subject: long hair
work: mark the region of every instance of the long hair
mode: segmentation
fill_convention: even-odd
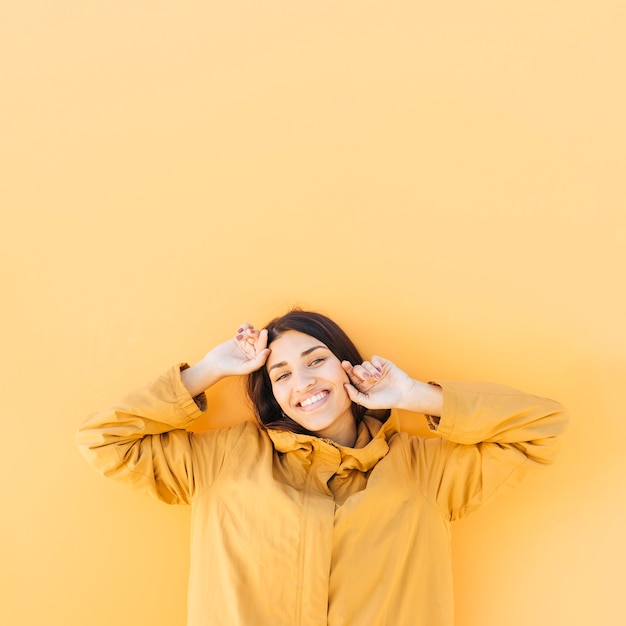
[[[340,361],[346,360],[354,365],[360,364],[363,360],[356,346],[342,329],[334,321],[319,313],[293,309],[286,314],[269,322],[265,327],[268,331],[268,346],[286,331],[297,331],[315,338],[325,344]],[[271,380],[265,366],[247,376],[247,393],[252,402],[257,420],[265,427],[286,430],[303,434],[315,435],[283,413],[273,394]],[[351,408],[356,424],[360,424],[365,408],[353,402]]]

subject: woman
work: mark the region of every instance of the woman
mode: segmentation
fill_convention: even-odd
[[[259,330],[245,323],[234,338],[212,349],[198,364],[177,366],[112,407],[89,418],[79,432],[79,444],[90,462],[104,474],[124,481],[169,503],[192,503],[191,555],[188,624],[192,626],[282,625],[287,626],[453,626],[453,601],[450,556],[450,524],[517,483],[530,469],[552,462],[566,417],[560,404],[498,385],[438,381],[428,384],[412,379],[391,362],[378,356],[364,362],[348,336],[329,318],[312,312],[292,311]],[[226,429],[192,434],[185,430],[207,408],[203,392],[222,378],[248,374],[248,390],[260,423],[245,422]],[[425,415],[441,437],[423,439],[398,432],[397,418],[387,410],[398,408]]]

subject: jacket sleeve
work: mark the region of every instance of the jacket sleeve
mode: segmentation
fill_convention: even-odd
[[[76,438],[79,449],[93,467],[103,475],[122,481],[139,490],[150,494],[168,503],[189,503],[194,489],[193,460],[193,434],[184,430],[201,415],[206,401],[203,394],[194,400],[190,395],[181,380],[180,371],[188,366],[184,364],[172,368],[156,379],[126,396],[115,404],[88,417],[80,427]]]
[[[434,381],[443,388],[444,397],[442,415],[436,428],[440,438],[412,440],[412,454],[423,493],[436,504],[449,519],[458,519],[517,484],[533,468],[552,463],[557,453],[560,441],[567,419],[564,408],[557,402],[499,385],[443,381]]]

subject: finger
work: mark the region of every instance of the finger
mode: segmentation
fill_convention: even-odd
[[[380,376],[380,372],[378,368],[374,364],[369,361],[364,361],[359,367],[359,375],[363,378],[368,378],[372,377],[379,378]]]
[[[239,349],[246,358],[256,365],[256,369],[262,366],[267,359],[271,351],[267,346],[268,337],[268,333],[267,329],[257,330],[250,326],[242,331],[236,338]]]
[[[392,363],[386,359],[382,357],[376,355],[371,358],[372,363],[381,373],[387,366],[387,368],[391,367]]]
[[[254,328],[251,324],[244,324],[238,331],[236,338],[238,341],[242,341],[253,347],[257,340],[259,335],[259,331]]]
[[[259,337],[259,331],[254,329],[255,328],[249,328],[245,331],[244,332],[244,336],[249,344],[253,346],[257,341]]]
[[[351,401],[357,403],[358,394],[359,394],[358,390],[352,385],[348,383],[344,383],[344,387]]]
[[[343,369],[345,370],[347,374],[351,384],[359,390],[364,386],[364,380],[359,377],[355,372],[354,368],[349,361],[343,361],[341,364]]]
[[[360,378],[356,374],[354,368],[350,362],[344,360],[341,364],[344,370],[353,384],[358,384],[361,382]]]
[[[238,349],[245,358],[248,359],[250,355],[249,353],[250,351],[249,345],[246,340],[243,334],[238,334],[233,340]]]
[[[373,376],[363,364],[354,366],[351,378],[351,382],[356,386],[359,391],[363,391],[364,387],[367,388],[372,386]]]
[[[253,360],[257,370],[264,365],[271,351],[268,347],[259,352]]]
[[[364,379],[358,376],[353,367],[349,370],[351,371],[347,371],[348,378],[351,384],[359,390],[361,390],[366,383]]]
[[[244,333],[240,333],[234,338],[238,341],[247,344],[254,344],[257,340],[257,338],[253,335],[246,331],[242,332]]]
[[[368,398],[366,394],[359,391],[353,386],[348,383],[343,385],[350,399],[350,400],[365,407],[367,402]]]
[[[381,376],[381,371],[371,362],[367,361],[362,364],[363,369],[367,372],[369,376],[379,379]]]
[[[242,328],[240,333],[234,338],[239,350],[249,359],[255,357],[257,352],[256,346],[260,332],[256,330],[248,323],[246,328]],[[262,347],[265,348],[266,344]]]
[[[341,367],[345,370],[348,375],[350,375],[353,369],[353,368],[352,364],[348,361],[344,359],[341,363]]]
[[[262,351],[267,350],[268,356],[270,351],[267,347],[268,337],[268,333],[267,329],[263,329],[258,333],[257,345],[258,349]]]
[[[236,339],[239,340],[246,338],[249,334],[251,329],[254,330],[254,328],[252,324],[248,323],[244,323],[237,329]]]
[[[364,379],[359,385],[355,385],[360,392],[366,393],[373,388],[379,383],[380,379],[373,376],[369,376],[371,377]]]
[[[368,378],[371,376],[370,372],[368,370],[367,366],[367,362],[363,362],[365,363],[357,365],[354,368],[355,373],[360,379]]]

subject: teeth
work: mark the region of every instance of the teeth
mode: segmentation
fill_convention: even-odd
[[[317,394],[308,398],[300,403],[301,407],[305,407],[309,406],[322,399],[327,395],[327,392],[321,392]]]

